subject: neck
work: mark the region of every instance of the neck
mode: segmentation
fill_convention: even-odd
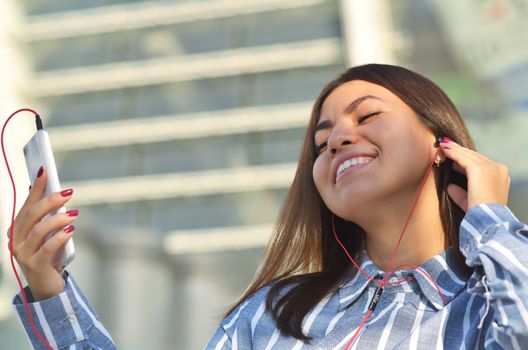
[[[384,270],[391,270],[402,264],[410,264],[418,266],[441,252],[445,249],[445,236],[440,216],[439,205],[434,181],[431,176],[429,181],[425,184],[397,251],[391,266],[391,261],[404,226],[415,200],[416,191],[411,191],[414,195],[400,193],[398,198],[394,198],[390,200],[385,200],[383,206],[376,206],[381,210],[376,210],[376,217],[361,225],[366,233],[366,248],[370,258],[376,266]],[[404,266],[403,269],[412,269],[412,266]],[[395,203],[394,205],[386,203]]]

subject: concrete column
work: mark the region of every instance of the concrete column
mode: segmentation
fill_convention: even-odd
[[[389,0],[340,0],[340,9],[343,37],[345,42],[347,62],[349,66],[371,63],[383,63],[392,64],[395,60],[393,53],[393,35],[389,4]]]
[[[29,69],[20,51],[20,47],[17,42],[23,23],[22,15],[14,0],[2,0],[0,6],[0,124],[3,125],[8,116],[18,108],[26,106],[27,101],[22,94],[27,84]],[[0,282],[0,320],[14,316],[10,304],[11,299],[17,288],[9,260],[6,233],[10,225],[13,202],[13,191],[2,156],[0,163],[0,248],[2,275]],[[22,205],[28,192],[29,181],[22,152],[22,146],[29,140],[35,120],[27,115],[19,115],[13,119],[6,130],[4,142],[6,148],[6,152],[15,181],[17,190],[17,209]]]

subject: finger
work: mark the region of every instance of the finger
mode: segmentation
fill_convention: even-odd
[[[460,173],[465,174],[465,170],[456,163],[457,162],[452,161],[451,164],[452,169]],[[441,161],[444,162],[447,160],[445,159],[449,159],[446,155],[443,149],[441,149],[441,151],[439,154],[441,158]]]
[[[47,173],[43,166],[41,166],[38,172],[34,182],[33,186],[30,186],[28,197],[27,197],[25,202],[19,211],[21,212],[27,207],[28,207],[35,203],[41,199],[45,192],[47,180]]]
[[[43,198],[26,209],[24,213],[19,213],[15,221],[15,230],[14,234],[15,244],[18,242],[22,242],[35,225],[51,212],[56,211],[71,199],[73,192],[72,188],[63,191],[54,193]]]
[[[457,185],[453,184],[449,184],[447,188],[447,191],[450,198],[465,212],[467,212],[468,200],[467,193],[464,189]]]
[[[78,214],[78,210],[70,210],[65,213],[60,213],[47,218],[35,225],[28,235],[21,248],[24,252],[25,255],[32,255],[39,250],[50,233],[57,231],[71,224],[75,219]]]
[[[450,155],[459,153],[467,158],[476,162],[490,162],[491,160],[479,153],[475,151],[468,148],[462,146],[453,141],[448,142],[441,142],[440,145],[445,155],[449,158],[454,159]]]
[[[53,258],[60,248],[62,248],[72,236],[75,229],[74,225],[69,225],[65,229],[58,232],[44,243],[35,255],[35,261],[37,264],[48,265],[52,262]]]
[[[473,165],[484,162],[483,160],[477,158],[473,155],[466,152],[460,148],[457,149],[453,147],[447,148],[447,147],[443,149],[445,156],[453,161],[453,168],[457,171],[466,175],[467,176],[468,169]]]
[[[41,199],[45,192],[46,185],[47,181],[47,173],[42,165],[37,173],[37,176],[34,182],[34,186],[29,185],[29,193],[24,203],[21,207],[14,222],[18,229],[20,224],[18,219],[25,216],[26,213],[30,207]],[[11,238],[11,226],[7,233],[8,237]]]

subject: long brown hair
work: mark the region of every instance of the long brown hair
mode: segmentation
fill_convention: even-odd
[[[446,136],[463,146],[474,149],[469,133],[458,111],[443,91],[429,79],[407,69],[393,65],[369,64],[350,68],[326,85],[315,101],[300,156],[295,176],[279,215],[263,260],[254,280],[240,299],[226,314],[230,313],[246,299],[262,287],[273,282],[266,299],[266,307],[275,319],[278,328],[285,334],[306,341],[310,340],[302,331],[302,319],[322,298],[338,289],[345,277],[350,276],[350,263],[332,235],[331,213],[321,198],[313,181],[312,170],[316,157],[314,138],[314,129],[319,119],[323,102],[338,86],[353,80],[362,80],[385,87],[413,109],[423,123],[433,134]],[[446,248],[452,246],[458,263],[468,271],[458,247],[458,231],[464,212],[448,197],[446,189],[451,177],[451,160],[446,160],[438,170],[437,191],[440,204],[440,215],[445,234]],[[353,256],[357,256],[364,247],[365,232],[357,225],[336,217],[335,227],[344,245]],[[286,286],[291,287],[284,293]]]

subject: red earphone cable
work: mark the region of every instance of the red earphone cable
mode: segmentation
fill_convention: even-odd
[[[347,345],[346,348],[348,350],[355,340],[361,330],[367,321],[371,314],[372,314],[373,310],[368,310],[367,314],[366,314],[361,323],[357,329],[353,336]]]
[[[382,289],[387,285],[399,284],[406,282],[411,279],[405,279],[390,283],[387,283],[388,279],[401,267],[410,266],[418,269],[433,283],[446,306],[446,301],[444,296],[439,287],[432,277],[424,270],[418,266],[411,264],[404,264],[397,266],[388,273],[387,272],[381,282],[375,280],[364,271],[360,267],[351,256],[344,245],[339,239],[335,229],[335,224],[334,215],[332,215],[332,226],[334,237],[349,259],[362,274],[370,280],[378,285]],[[393,263],[407,227],[418,202],[420,194],[431,171],[434,163],[434,159],[438,156],[441,148],[438,148],[419,187],[415,200],[403,228],[387,269],[388,271]],[[363,326],[365,325],[373,310],[377,303],[377,300],[370,308],[353,336],[344,349],[348,350],[355,340]]]
[[[425,175],[422,181],[418,190],[417,195],[414,202],[409,214],[402,231],[400,237],[394,250],[390,261],[387,270],[391,267],[394,262],[395,258],[401,242],[406,231],[408,225],[418,202],[421,193],[427,179],[429,175],[432,170],[435,158],[439,155],[440,147],[438,147]],[[397,267],[390,272],[394,272],[398,267]],[[388,279],[387,276],[384,278]]]
[[[13,192],[13,208],[11,218],[11,225],[9,231],[9,240],[10,262],[18,284],[28,318],[31,327],[37,336],[48,349],[53,350],[53,348],[46,339],[41,334],[35,326],[24,288],[14,262],[13,251],[13,243],[14,223],[16,207],[16,189],[15,184],[7,158],[4,145],[4,133],[7,125],[14,116],[20,112],[30,112],[37,116],[37,112],[28,108],[22,108],[11,114],[5,122],[2,128],[0,141],[1,143],[2,152],[3,156],[12,186]]]

